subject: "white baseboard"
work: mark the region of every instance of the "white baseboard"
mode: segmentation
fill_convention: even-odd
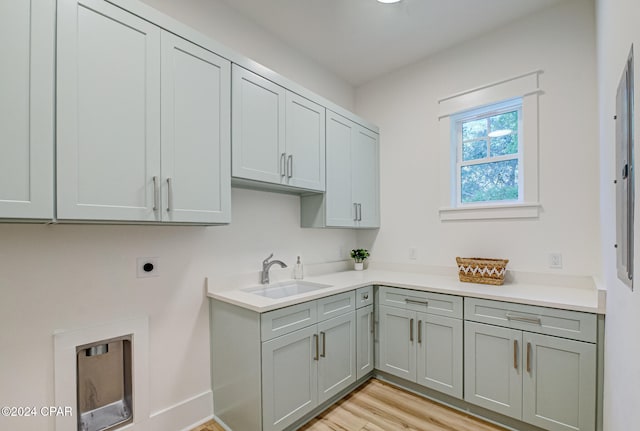
[[[189,431],[206,422],[213,418],[213,404],[212,391],[209,390],[186,400],[164,409],[151,414],[144,428],[145,430],[162,431]]]

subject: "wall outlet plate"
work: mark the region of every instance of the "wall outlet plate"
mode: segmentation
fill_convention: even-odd
[[[137,260],[137,278],[159,277],[159,257],[138,257]]]
[[[418,254],[418,252],[417,247],[410,247],[409,250],[409,259],[412,260],[417,260]]]
[[[562,255],[561,253],[557,253],[553,252],[555,253],[549,253],[549,268],[560,269],[562,268]]]

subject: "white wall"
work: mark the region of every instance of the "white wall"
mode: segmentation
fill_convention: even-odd
[[[210,227],[55,225],[32,225],[0,224],[0,405],[34,406],[54,406],[53,344],[52,333],[56,330],[67,330],[147,315],[150,323],[150,410],[152,414],[210,390],[208,304],[205,294],[205,276],[259,271],[262,260],[272,251],[289,265],[299,254],[306,264],[339,260],[339,248],[347,249],[355,245],[355,234],[349,230],[314,230],[299,228],[299,197],[239,189],[233,189],[233,222],[230,226]],[[53,430],[53,422],[42,417],[21,419],[0,417],[0,429],[18,431]],[[141,279],[136,278],[136,257],[159,256],[160,277]],[[177,431],[164,427],[161,420],[154,423],[154,431]],[[205,411],[195,418],[179,418],[184,421],[202,419],[213,412]],[[181,422],[180,428],[192,424]]]
[[[455,266],[455,256],[478,256],[510,258],[509,268],[526,271],[548,272],[548,252],[562,252],[564,268],[555,273],[578,274],[598,274],[600,266],[599,249],[597,111],[595,60],[595,23],[593,1],[574,0],[532,15],[502,28],[368,83],[356,90],[356,112],[380,126],[381,134],[381,228],[379,233],[358,234],[361,245],[374,245],[373,260],[448,266]],[[448,185],[439,183],[439,146],[448,145],[438,141],[438,98],[538,69],[544,69],[541,79],[539,147],[539,186],[542,211],[538,220],[519,220],[442,222],[439,218],[440,188]],[[418,260],[409,261],[409,247],[418,247]]]
[[[221,0],[142,0],[143,2],[209,36],[223,44],[256,61],[322,96],[351,111],[354,103],[354,89],[350,85],[308,58],[302,53],[287,45],[249,19],[235,11]]]
[[[205,276],[259,271],[263,259],[271,252],[292,266],[296,255],[301,255],[305,265],[348,258],[339,251],[355,247],[356,236],[353,230],[316,230],[299,228],[299,197],[234,188],[232,199],[232,225],[217,227],[55,225],[0,224],[0,406],[54,406],[54,380],[53,331],[70,330],[132,317],[149,316],[149,344],[150,411],[152,415],[168,410],[151,421],[153,431],[176,431],[212,414],[212,404],[192,403],[188,400],[210,392],[208,306],[204,291]],[[275,70],[313,91],[350,109],[353,104],[353,88],[265,33],[217,1],[174,1],[148,0],[150,4]],[[0,429],[16,431],[54,430],[54,419],[44,417],[10,418],[0,416]],[[136,257],[157,256],[160,260],[160,277],[136,279]],[[173,406],[181,403],[194,404],[189,415]]]
[[[615,105],[616,91],[632,42],[635,48],[635,136],[636,154],[635,163],[638,167],[637,149],[640,142],[640,112],[638,108],[640,100],[640,31],[640,4],[635,0],[598,0],[596,9],[598,36],[597,40],[600,119],[600,189],[603,271],[604,280],[607,287],[607,305],[605,365],[604,427],[605,431],[624,431],[638,428],[640,421],[640,370],[635,359],[640,357],[640,338],[637,333],[640,326],[640,284],[636,281],[636,291],[632,292],[616,278],[615,244],[615,192],[613,184],[615,161]],[[636,197],[635,268],[640,268],[640,237],[637,226],[640,209],[638,194],[640,187],[640,176],[635,176]]]

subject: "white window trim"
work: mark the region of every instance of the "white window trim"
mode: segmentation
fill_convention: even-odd
[[[531,72],[442,98],[438,101],[440,109],[440,132],[439,145],[441,204],[439,212],[441,220],[477,220],[515,218],[535,218],[539,216],[540,205],[538,201],[538,97],[542,92],[538,86],[541,70]],[[503,201],[492,204],[485,203],[457,205],[457,146],[452,146],[452,126],[455,122],[455,113],[472,111],[477,108],[517,98],[522,98],[522,145],[520,149],[520,160],[519,173],[522,177],[522,193],[519,193],[519,201],[510,202]]]

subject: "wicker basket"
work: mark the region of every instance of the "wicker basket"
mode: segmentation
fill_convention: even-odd
[[[502,285],[504,282],[504,277],[506,273],[506,266],[510,260],[506,259],[474,258],[464,258],[456,257],[459,279],[463,282],[468,282],[495,285]]]

